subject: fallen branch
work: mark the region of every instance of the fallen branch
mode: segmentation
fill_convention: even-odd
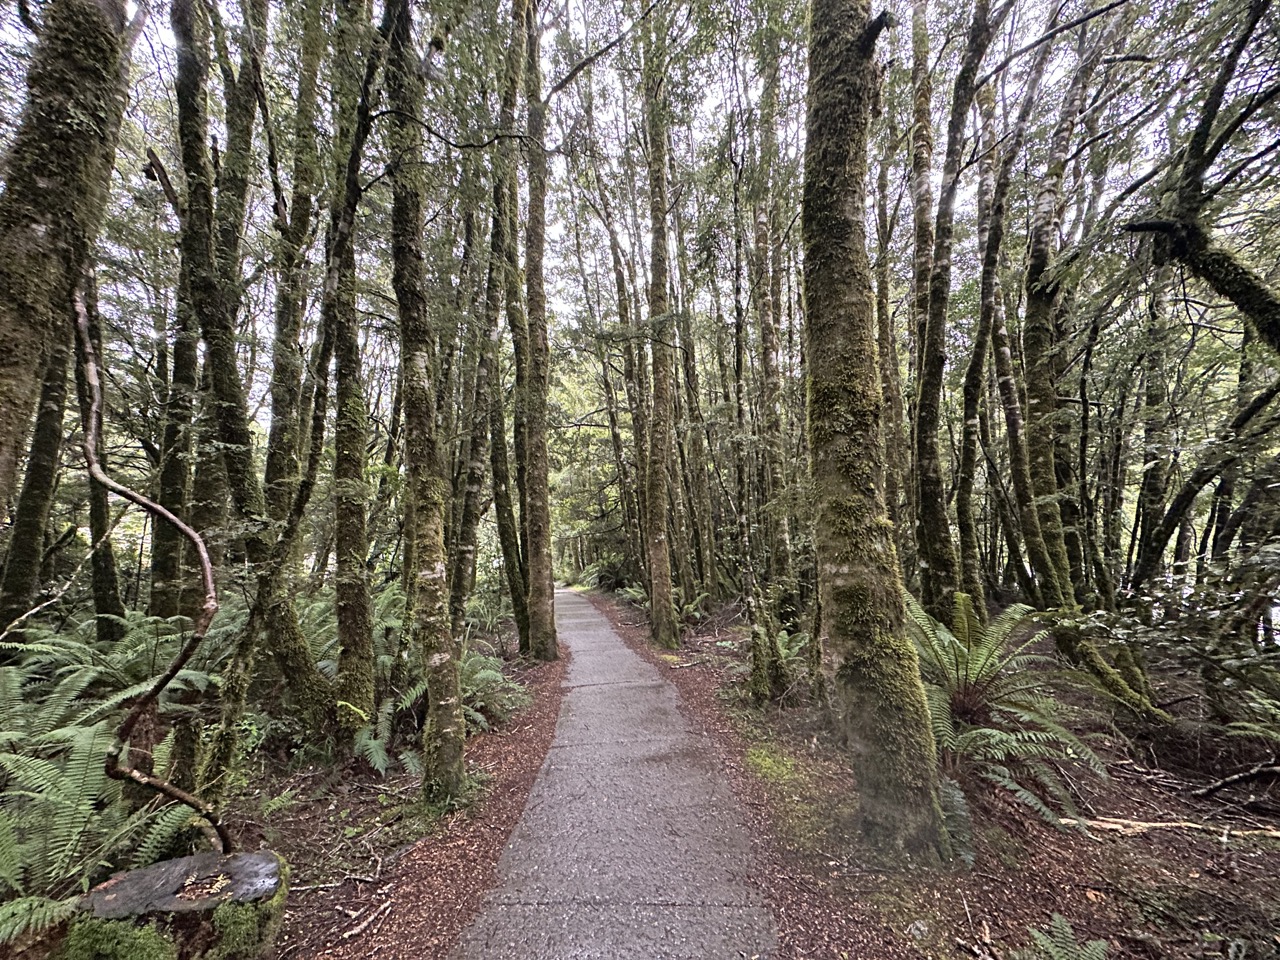
[[[375,878],[363,876],[348,875],[340,880],[329,882],[292,887],[291,892],[296,893],[319,890],[333,889],[341,886],[350,881],[366,883],[372,883],[377,882]]]
[[[1205,787],[1192,791],[1191,795],[1195,797],[1209,797],[1226,788],[1241,783],[1248,782],[1268,776],[1280,776],[1280,764],[1274,755],[1269,761],[1259,763],[1247,770],[1231,775]]]
[[[1259,836],[1274,839],[1280,839],[1280,829],[1270,828],[1238,830],[1232,828],[1185,821],[1148,822],[1106,817],[1090,819],[1062,818],[1062,822],[1067,825],[1081,826],[1094,830],[1117,833],[1123,836],[1139,836],[1155,830],[1168,829],[1182,829],[1216,834],[1220,832],[1226,837],[1232,835],[1242,837]]]
[[[371,926],[378,917],[389,911],[393,902],[389,899],[385,901],[376,909],[362,922],[341,935],[344,940],[358,936]]]

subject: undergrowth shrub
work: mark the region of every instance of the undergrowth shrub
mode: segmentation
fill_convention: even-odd
[[[513,713],[529,703],[530,698],[524,687],[507,676],[503,671],[503,662],[494,656],[469,646],[464,650],[460,665],[460,678],[464,714],[470,730],[486,731],[510,718]]]
[[[919,651],[921,672],[943,775],[964,788],[981,781],[1003,791],[1051,825],[1062,827],[1058,809],[1075,817],[1074,798],[1062,771],[1067,767],[1083,768],[1105,777],[1105,765],[1084,740],[1065,726],[1062,706],[1047,685],[1052,659],[1027,652],[1038,630],[1026,605],[1013,605],[984,626],[977,618],[968,595],[957,593],[951,629],[929,617],[913,598],[906,596],[910,630]]]
[[[29,642],[2,644],[14,661],[0,672],[0,901],[0,945],[41,931],[70,917],[79,896],[116,869],[146,865],[165,855],[178,836],[194,822],[190,809],[154,799],[141,803],[125,794],[122,783],[107,777],[104,764],[117,725],[129,701],[152,683],[154,673],[168,664],[172,649],[181,641],[181,623],[134,616],[125,620],[126,636],[116,644],[98,645],[91,621],[62,635],[33,627],[24,631]],[[192,667],[181,672],[161,700],[162,713],[182,693],[207,689],[214,682],[208,672]],[[168,766],[173,739],[171,734],[153,748],[153,764],[158,771]]]

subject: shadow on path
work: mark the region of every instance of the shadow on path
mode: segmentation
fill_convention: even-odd
[[[452,960],[587,960],[593,958],[692,960],[768,956],[775,943],[774,924],[760,896],[746,881],[751,851],[732,792],[709,744],[689,726],[677,708],[676,690],[653,667],[631,651],[586,599],[563,589],[555,595],[559,638],[573,652],[556,735],[520,821],[499,863],[499,882],[451,955]]]

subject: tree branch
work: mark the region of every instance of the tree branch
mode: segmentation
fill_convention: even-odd
[[[191,636],[165,671],[133,705],[118,729],[115,741],[105,757],[105,771],[112,779],[133,781],[189,807],[209,822],[217,834],[223,853],[230,853],[234,844],[211,804],[163,779],[143,772],[130,765],[125,757],[125,746],[137,723],[189,661],[201,644],[218,609],[218,603],[212,565],[206,546],[200,534],[163,506],[117,482],[105,473],[96,455],[101,419],[102,395],[98,361],[92,339],[82,284],[78,285],[73,296],[74,317],[80,357],[89,394],[89,411],[81,445],[91,477],[108,490],[137,505],[157,519],[171,523],[192,544],[199,561],[205,600],[193,622]]]
[[[1059,35],[1126,4],[1129,0],[1115,0],[1107,5],[1085,14],[1069,22],[1047,32],[1035,40],[1016,50],[980,78],[975,85],[975,90],[979,89],[1014,62],[1017,58],[1054,38]]]
[[[147,172],[158,182],[180,224],[184,220],[185,212],[181,197],[176,190],[167,170],[158,155],[153,148],[148,147],[146,153],[148,159]]]
[[[549,104],[552,97],[572,83],[582,72],[620,45],[650,14],[664,0],[653,0],[626,29],[611,41],[587,56],[574,65],[563,78],[552,86],[542,101],[544,107]]]

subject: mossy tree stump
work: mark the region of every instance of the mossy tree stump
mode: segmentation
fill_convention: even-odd
[[[64,960],[251,960],[264,955],[274,942],[287,894],[287,865],[270,850],[228,855],[208,852],[116,874],[90,892],[82,902],[83,916],[73,921],[57,958]]]

